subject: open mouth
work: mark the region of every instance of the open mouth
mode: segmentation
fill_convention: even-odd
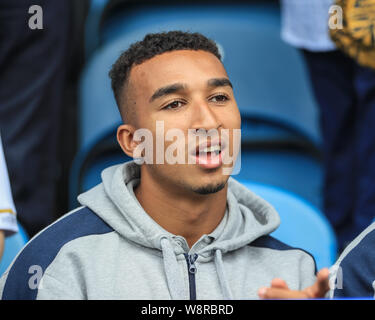
[[[199,147],[196,153],[197,156],[204,155],[212,155],[210,154],[219,155],[221,152],[221,145],[216,145],[212,146],[203,148],[203,150],[199,150]]]
[[[200,166],[204,168],[211,169],[219,167],[222,165],[222,159],[221,155],[223,147],[220,141],[216,141],[214,142],[210,142],[202,144],[201,144],[197,147],[194,155],[195,157],[196,163]]]

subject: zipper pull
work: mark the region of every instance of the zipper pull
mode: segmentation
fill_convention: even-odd
[[[198,256],[197,254],[192,254],[194,255],[188,255],[189,268],[189,272],[192,274],[195,274],[197,271],[197,269],[195,265],[195,261],[197,260]]]

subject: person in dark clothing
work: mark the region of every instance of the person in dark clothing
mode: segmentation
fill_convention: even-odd
[[[3,0],[0,4],[0,37],[1,41],[0,52],[0,124],[5,156],[8,166],[14,199],[20,223],[24,226],[31,237],[55,219],[56,190],[61,166],[58,155],[65,84],[67,66],[68,46],[70,39],[69,28],[71,20],[70,1],[59,1]],[[39,6],[42,10],[39,17],[35,16],[33,10],[28,11],[33,4]],[[39,18],[43,21],[35,21]]]
[[[375,187],[373,182],[375,178],[375,133],[374,129],[375,119],[375,71],[369,68],[361,66],[354,60],[338,50],[330,52],[312,52],[304,50],[304,55],[312,82],[316,98],[320,106],[321,118],[321,124],[324,140],[325,165],[327,172],[324,191],[325,197],[325,210],[338,235],[341,251],[363,230],[373,221],[375,210]]]
[[[282,0],[282,37],[285,42],[299,49],[306,64],[311,83],[320,113],[320,121],[322,136],[322,146],[324,157],[325,178],[322,192],[324,196],[324,206],[323,210],[333,227],[337,235],[340,252],[363,230],[372,222],[375,216],[375,186],[373,182],[375,178],[375,132],[373,128],[375,124],[375,70],[361,65],[354,59],[340,50],[332,40],[329,31],[330,13],[334,0],[299,1],[289,0]]]

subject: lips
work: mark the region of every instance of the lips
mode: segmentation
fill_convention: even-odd
[[[191,149],[191,150],[190,154],[195,155],[207,153],[212,152],[221,152],[223,146],[219,138],[214,140],[208,140],[200,144],[196,147]]]
[[[224,148],[223,144],[221,143],[220,139],[215,139],[215,140],[202,143],[192,150],[191,154],[195,159],[197,164],[201,167],[208,169],[213,169],[222,166],[222,160],[221,153]]]
[[[203,150],[197,152],[199,153],[203,153],[201,154],[208,153],[215,153],[216,155],[220,154],[221,150],[221,146],[219,145],[215,145],[213,146],[203,148]]]

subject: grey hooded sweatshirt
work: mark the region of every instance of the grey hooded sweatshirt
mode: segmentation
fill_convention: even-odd
[[[315,281],[316,266],[312,256],[300,249],[292,248],[268,235],[279,226],[279,217],[272,206],[230,177],[227,195],[227,210],[222,220],[212,233],[204,235],[190,248],[182,236],[169,233],[154,221],[142,208],[132,190],[140,181],[140,167],[132,161],[127,163],[110,167],[102,171],[102,183],[77,197],[82,206],[65,215],[35,236],[18,255],[0,280],[0,292],[2,299],[187,299],[258,299],[257,290],[263,286],[269,286],[272,279],[276,277],[284,279],[292,290],[304,289]]]

